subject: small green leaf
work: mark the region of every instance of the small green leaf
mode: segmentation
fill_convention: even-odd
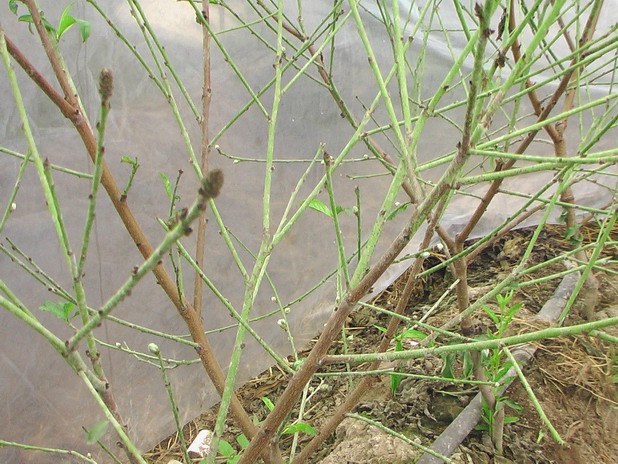
[[[34,24],[34,22],[32,16],[28,14],[26,14],[18,17],[18,21],[23,22],[30,24]],[[46,18],[43,17],[42,20],[44,26],[46,30],[55,34],[56,31],[54,27],[48,22]]]
[[[568,239],[573,239],[577,237],[580,228],[579,225],[574,225],[576,226],[567,227],[565,233],[565,238]]]
[[[337,205],[335,209],[337,214],[338,215],[343,212],[343,213],[348,214],[353,214],[354,212],[353,208],[347,208],[340,205]]]
[[[398,338],[402,339],[407,338],[422,340],[424,339],[428,336],[422,332],[419,331],[414,329],[407,329],[401,333]]]
[[[284,429],[283,434],[292,434],[300,432],[312,435],[316,435],[317,433],[316,429],[306,423],[298,423],[292,425],[286,426]]]
[[[218,453],[227,458],[233,457],[236,453],[236,452],[230,443],[223,439],[220,439],[218,447]]]
[[[319,200],[315,199],[314,199],[309,203],[308,207],[322,213],[326,215],[332,219],[333,217],[331,209],[325,204]]]
[[[516,402],[512,400],[508,399],[504,399],[503,403],[515,411],[520,415],[523,411],[523,407]]]
[[[9,8],[10,11],[15,15],[17,15],[17,10],[18,6],[17,4],[17,0],[9,0],[8,4]]]
[[[505,424],[517,422],[519,419],[518,417],[508,416],[504,418],[504,422]]]
[[[388,215],[387,219],[388,221],[392,220],[400,213],[404,211],[409,207],[411,203],[407,202],[402,204],[397,207]]]
[[[391,385],[391,392],[393,396],[395,396],[398,388],[401,383],[403,379],[403,376],[395,374],[391,374],[393,375],[390,375]]]
[[[73,7],[74,3],[70,3],[64,10],[61,16],[58,27],[57,32],[57,40],[59,40],[62,36],[76,21],[74,17],[69,14],[70,9]]]
[[[291,366],[294,371],[299,370],[302,365],[305,362],[306,358],[300,358],[291,365],[293,366]]]
[[[473,364],[472,358],[469,352],[467,352],[463,354],[463,374],[464,378],[469,378],[472,376],[473,370],[474,365]]]
[[[73,2],[67,6],[63,12],[58,26],[57,35],[57,41],[76,23],[79,27],[82,40],[84,42],[89,38],[91,31],[91,24],[87,21],[80,19],[75,18],[68,13],[74,4]]]
[[[18,21],[23,22],[30,24],[33,24],[33,20],[31,15],[30,14],[26,14],[18,17]]]
[[[69,15],[67,16],[62,18],[61,22],[59,25],[57,32],[57,40],[60,40],[63,34],[70,29],[71,26],[76,22],[75,18]]]
[[[59,319],[69,322],[68,321],[70,317],[71,313],[75,307],[74,303],[69,302],[59,303],[50,301],[46,301],[38,308],[43,311],[49,312]]]
[[[65,303],[64,304],[64,309],[67,319],[67,323],[69,319],[71,319],[77,315],[78,310],[73,303],[67,302]]]
[[[314,199],[309,203],[308,207],[322,213],[326,215],[332,219],[333,215],[331,208],[319,200]],[[353,209],[344,207],[340,205],[335,205],[335,211],[338,216],[340,213],[353,214]]]
[[[512,376],[509,378],[502,378],[505,376],[512,366],[512,362],[508,360],[504,365],[496,374],[493,380],[496,381],[506,382],[515,377],[516,376]]]
[[[444,355],[444,360],[443,365],[441,371],[441,376],[447,378],[455,378],[453,370],[453,364],[456,358],[454,353],[450,353],[445,356]]]
[[[100,440],[107,431],[109,423],[106,419],[95,424],[87,433],[87,444],[93,444]]]
[[[236,437],[237,444],[238,443],[241,447],[242,449],[246,449],[248,446],[250,442],[247,437],[243,434],[242,434]]]
[[[160,177],[162,178],[164,185],[165,190],[167,195],[170,202],[173,201],[173,193],[172,189],[171,184],[168,177],[163,173],[160,173]]]
[[[121,162],[126,163],[132,165],[136,165],[137,163],[137,158],[134,159],[128,156],[124,155],[121,158]]]
[[[495,324],[499,324],[500,320],[496,313],[494,312],[489,308],[485,306],[483,308],[485,311]]]
[[[82,38],[82,41],[85,42],[89,37],[91,33],[91,26],[90,22],[80,19],[75,19],[75,21],[78,25],[80,29],[80,33]]]
[[[272,411],[274,409],[274,405],[272,401],[269,398],[265,397],[261,397],[262,402],[264,403],[269,410],[270,411]]]

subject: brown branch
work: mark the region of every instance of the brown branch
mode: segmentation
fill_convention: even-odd
[[[193,339],[199,345],[196,349],[203,366],[219,394],[224,393],[225,375],[206,336],[201,318],[188,301],[179,296],[175,282],[169,275],[163,265],[159,264],[153,270],[156,280],[172,302],[185,322]],[[92,161],[96,160],[97,146],[96,138],[86,117],[81,113],[78,95],[73,93],[69,82],[47,32],[43,25],[41,15],[33,0],[25,0],[33,17],[38,33],[53,69],[72,109],[66,112],[65,100],[60,101],[57,96],[51,99],[71,121],[79,134]],[[154,250],[135,218],[129,206],[126,198],[122,196],[118,187],[104,158],[103,160],[101,182],[124,225],[145,260],[151,256]],[[237,396],[233,394],[231,402],[231,410],[243,432],[249,437],[253,437],[257,429],[244,409]],[[28,60],[17,61],[44,91],[47,95],[51,95],[51,86],[45,84],[45,80]],[[12,55],[24,55],[14,47]]]
[[[205,25],[202,28],[203,56],[203,78],[202,101],[202,118],[200,122],[201,132],[201,172],[204,176],[208,170],[209,150],[209,129],[211,93],[210,37],[209,30]],[[207,222],[205,213],[199,218],[197,236],[195,261],[199,268],[204,269],[205,234]],[[203,283],[199,274],[196,271],[194,281],[194,299],[193,306],[197,314],[201,316],[203,291]],[[203,0],[202,5],[202,14],[206,22],[209,21],[209,0]]]
[[[531,216],[545,207],[544,205],[537,205],[519,216],[507,224],[494,236],[486,242],[481,245],[473,251],[466,256],[467,261],[471,262],[486,249],[491,246],[497,241],[508,233]]]
[[[78,100],[67,78],[66,72],[59,59],[56,46],[58,41],[54,44],[51,39],[50,34],[45,27],[41,13],[35,0],[22,0],[27,7],[32,17],[33,22],[40,38],[49,61],[67,101],[75,108],[78,107]]]
[[[69,103],[65,99],[45,78],[32,64],[5,33],[5,37],[8,51],[20,66],[28,75],[41,89],[60,110],[65,117],[70,119],[77,110]]]
[[[558,23],[561,29],[563,29],[563,36],[565,40],[570,51],[573,52],[575,49],[575,44],[568,31],[565,24],[562,16],[559,16],[557,20]],[[554,5],[555,0],[551,0],[552,5]]]
[[[369,389],[374,385],[379,376],[365,375],[353,390],[329,418],[327,422],[321,426],[319,432],[301,451],[292,462],[292,464],[303,464],[337,428],[347,413],[351,412]],[[405,285],[394,312],[403,315],[404,314],[412,292],[417,281],[416,277],[420,272],[425,259],[420,256],[414,260]],[[423,250],[428,247],[435,231],[437,221],[446,205],[446,201],[442,201],[433,213],[431,222],[418,249]],[[386,331],[376,352],[386,352],[401,320],[393,316],[390,320]],[[376,370],[380,368],[381,362],[377,361],[370,364],[366,370]]]

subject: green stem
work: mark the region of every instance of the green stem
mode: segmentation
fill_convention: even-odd
[[[112,426],[119,437],[128,456],[135,462],[141,464],[147,464],[147,463],[137,448],[128,436],[123,426],[118,421],[113,413],[109,409],[97,391],[84,371],[82,370],[78,371],[79,376],[85,384],[95,400],[103,412],[106,418],[112,425]]]
[[[191,98],[183,83],[175,69],[164,47],[160,42],[157,36],[151,26],[138,1],[136,0],[128,0],[134,5],[140,16],[144,27],[151,37],[157,48],[162,58],[165,65],[169,70],[174,80],[177,85],[195,117],[199,121],[201,117],[200,113]],[[168,83],[166,82],[166,86],[171,96],[171,88]],[[167,79],[163,73],[162,76],[167,81]]]
[[[511,362],[514,369],[539,416],[550,432],[555,441],[561,445],[565,443],[562,439],[557,431],[553,426],[544,411],[535,394],[527,380],[517,361],[509,349],[505,347],[504,351]]]
[[[274,64],[275,74],[275,84],[272,111],[268,119],[269,125],[264,176],[264,184],[262,208],[262,238],[260,248],[252,274],[246,285],[241,317],[241,321],[247,322],[270,257],[272,236],[270,231],[271,213],[271,189],[277,120],[282,94],[283,26],[283,0],[279,0],[277,12],[277,51]],[[223,433],[231,400],[234,390],[240,360],[243,350],[246,333],[245,325],[241,324],[238,328],[230,361],[216,421],[209,455],[206,464],[214,464],[219,440]]]
[[[346,292],[350,285],[350,280],[344,246],[341,227],[340,226],[338,216],[337,205],[334,196],[334,186],[332,180],[332,168],[331,163],[332,159],[328,153],[324,152],[324,160],[326,176],[326,183],[325,183],[328,194],[335,235],[339,260],[339,265],[338,267],[342,275],[343,281],[345,284],[345,290]]]
[[[12,301],[0,295],[0,305],[7,309],[11,314],[24,322],[34,330],[44,337],[57,352],[62,355],[65,355],[67,351],[65,345],[61,339],[60,339],[37,320],[29,310],[23,311],[21,304],[19,306]],[[5,287],[4,282],[1,282],[0,287]]]
[[[31,129],[21,93],[14,70],[11,63],[5,39],[4,30],[0,28],[0,54],[4,63],[9,79],[21,122],[22,129],[36,168],[50,215],[63,252],[68,269],[74,269],[74,263],[68,242],[67,236],[58,206],[58,202],[53,188],[53,184],[49,184],[51,179],[49,165],[48,161],[44,162],[41,158]]]
[[[57,171],[72,175],[79,178],[89,179],[93,178],[91,174],[78,171],[64,167],[54,164],[50,164],[50,168]],[[29,152],[27,155],[9,149],[5,147],[0,147],[0,152],[19,159],[25,160],[29,163],[34,163],[34,161],[31,157]]]
[[[618,93],[614,93],[578,106],[554,116],[550,117],[521,129],[512,132],[483,143],[479,143],[476,147],[478,149],[485,149],[492,148],[502,142],[525,135],[530,132],[539,130],[548,125],[562,120],[579,113],[582,113],[586,110],[599,106],[607,104],[618,97]]]
[[[99,82],[100,86],[99,91],[102,98],[99,114],[99,122],[97,125],[98,134],[97,141],[97,151],[94,166],[94,172],[92,177],[90,194],[85,226],[82,236],[82,246],[76,273],[74,277],[81,280],[84,269],[89,243],[91,230],[95,217],[96,204],[102,173],[102,161],[103,159],[107,117],[110,110],[110,101],[113,82],[111,71],[105,68],[101,73]]]
[[[571,294],[559,318],[559,324],[563,324],[567,316],[580,291],[586,282],[591,271],[605,245],[614,226],[614,225],[618,219],[618,211],[614,203],[614,210],[612,215],[605,220],[598,237],[594,244],[594,247],[591,255],[574,290]]]
[[[486,385],[494,387],[498,387],[500,383],[487,381],[488,382],[466,379],[449,378],[445,377],[416,374],[396,371],[392,368],[387,369],[383,369],[360,371],[352,371],[332,372],[320,373],[316,374],[316,377],[327,377],[350,376],[368,376],[381,375],[398,376],[402,377],[452,383],[457,384]]]
[[[6,223],[10,214],[16,209],[15,199],[19,190],[21,182],[27,166],[30,161],[30,152],[28,155],[24,157],[19,169],[16,179],[15,184],[9,196],[5,210],[1,219],[0,220],[0,235],[4,229]]]
[[[44,447],[29,445],[24,444],[10,441],[0,440],[0,448],[5,447],[13,447],[22,449],[27,450],[38,451],[48,453],[66,455],[73,456],[79,459],[92,464],[99,464],[95,460],[88,456],[85,456],[77,451],[71,450]]]
[[[572,158],[554,158],[554,162],[545,162],[518,168],[512,168],[507,170],[491,172],[475,176],[463,177],[458,181],[460,185],[477,185],[484,182],[488,182],[499,179],[503,179],[511,177],[517,177],[534,172],[551,171],[562,168],[565,166],[581,164],[592,164],[591,162],[584,159],[571,162]],[[605,161],[614,163],[618,161],[618,155],[609,157]]]
[[[12,246],[10,247],[26,261],[23,261],[14,254],[9,251],[4,245],[0,245],[0,250],[8,256],[15,264],[21,268],[37,281],[45,287],[52,293],[59,296],[69,302],[75,303],[75,299],[65,290],[31,259],[20,250],[11,240],[7,238],[7,242]]]
[[[178,412],[179,412],[176,402],[172,386],[168,376],[166,368],[158,346],[152,342],[149,346],[149,351],[156,356],[159,362],[159,366],[162,376],[164,386],[167,392],[177,432],[180,442],[180,446],[186,463],[191,463],[191,459],[188,453],[187,445],[182,428]]]
[[[588,333],[592,336],[596,337],[609,342],[613,343],[618,344],[618,337],[608,334],[602,331],[597,330],[593,330]]]
[[[613,317],[587,323],[564,327],[555,327],[498,339],[451,345],[447,345],[399,352],[376,353],[353,355],[336,355],[326,356],[320,361],[321,366],[340,363],[346,363],[357,364],[376,361],[387,362],[416,359],[429,356],[439,356],[450,353],[459,353],[489,349],[497,349],[507,346],[512,346],[546,339],[579,334],[606,327],[618,325],[618,317]]]

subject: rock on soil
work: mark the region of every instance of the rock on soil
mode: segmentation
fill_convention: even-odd
[[[423,452],[397,438],[390,435],[375,427],[363,422],[348,418],[343,421],[337,429],[337,439],[339,443],[335,448],[320,464],[359,463],[370,464],[399,464],[407,462],[414,462]]]

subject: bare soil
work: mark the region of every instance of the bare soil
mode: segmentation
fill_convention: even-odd
[[[586,334],[541,342],[533,361],[525,367],[524,372],[544,411],[566,444],[558,445],[545,428],[522,385],[517,380],[505,394],[523,408],[521,415],[511,410],[506,413],[519,419],[505,428],[505,453],[497,457],[486,432],[476,431],[469,435],[452,458],[454,463],[519,463],[524,464],[575,463],[618,463],[618,356],[615,345]],[[434,440],[459,413],[477,392],[473,386],[432,380],[405,379],[392,396],[389,376],[384,376],[356,408],[356,413],[369,417],[423,445],[430,446]],[[310,462],[315,463],[413,463],[422,453],[414,447],[366,423],[347,418]],[[533,230],[521,230],[509,234],[479,255],[470,266],[469,278],[470,286],[479,290],[477,296],[503,279],[518,261]],[[349,391],[354,380],[342,377],[317,377],[311,384],[313,396],[306,409],[304,420],[318,429]],[[267,410],[260,398],[267,397],[275,403],[286,385],[289,376],[277,368],[272,368],[246,384],[238,392],[246,408],[259,421],[265,418]],[[354,352],[372,352],[379,342],[382,333],[375,327],[387,325],[387,316],[367,309],[359,309],[349,317],[347,350]],[[599,281],[597,318],[618,316],[618,249],[614,247],[605,253],[610,259],[606,272],[599,270],[596,274]],[[407,308],[409,317],[420,317],[453,281],[447,269],[419,281]],[[515,322],[518,330],[529,329],[532,315],[539,311],[558,285],[559,278],[526,288],[514,297],[524,305]],[[560,227],[545,229],[529,264],[544,262],[570,247]],[[166,464],[172,459],[182,460],[177,436],[172,436],[145,455],[150,464]],[[440,358],[423,358],[398,367],[406,372],[428,375],[441,375],[444,360]],[[200,429],[212,429],[217,411],[216,405],[184,428],[189,443]],[[406,274],[374,300],[376,305],[393,310],[405,283]],[[452,301],[447,299],[427,322],[436,327],[457,313]],[[239,431],[230,420],[225,438],[232,444]],[[583,229],[583,241],[593,241],[599,231],[593,227]],[[428,260],[425,267],[431,267],[444,258],[437,251]],[[288,453],[292,438],[286,435],[280,440],[283,453]],[[577,306],[566,323],[581,322]],[[546,275],[564,270],[560,264],[542,271]],[[301,434],[300,447],[312,437]],[[613,327],[606,332],[618,337],[618,328]],[[340,343],[333,347],[332,353],[342,352]],[[617,239],[618,231],[613,231],[613,240]],[[484,323],[491,329],[491,320]]]

